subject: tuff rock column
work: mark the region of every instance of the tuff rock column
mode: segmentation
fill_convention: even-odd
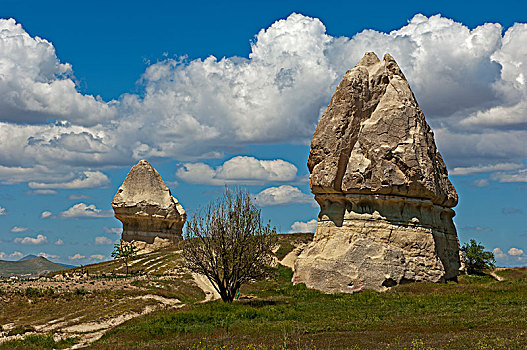
[[[157,171],[146,160],[142,160],[131,169],[123,183],[117,192],[112,202],[112,206],[116,216],[123,224],[122,240],[129,241],[133,240],[153,243],[156,237],[176,242],[182,239],[182,228],[186,220],[186,214],[183,208],[173,196]]]
[[[435,145],[433,132],[427,123],[406,79],[394,59],[386,53],[382,62],[374,53],[367,53],[356,66],[345,74],[320,121],[313,136],[308,162],[311,190],[321,209],[313,242],[302,252],[295,264],[294,282],[327,292],[351,292],[363,289],[385,290],[389,287],[411,281],[441,281],[456,279],[460,269],[459,244],[452,218],[455,214],[452,209],[458,202],[457,193],[448,178],[447,169]]]

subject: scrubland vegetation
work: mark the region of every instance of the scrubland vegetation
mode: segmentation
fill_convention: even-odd
[[[497,273],[511,279],[500,283],[490,276],[461,276],[459,283],[436,284],[432,283],[418,283],[399,286],[386,293],[366,291],[348,295],[343,294],[327,295],[306,288],[302,285],[293,286],[290,282],[291,270],[280,266],[274,273],[273,279],[252,284],[244,292],[249,298],[228,305],[219,301],[194,305],[185,310],[175,312],[169,311],[153,314],[132,321],[111,331],[91,348],[97,349],[130,348],[160,348],[293,349],[314,349],[337,348],[370,349],[527,349],[527,272],[525,268]]]
[[[336,349],[527,349],[527,268],[496,269],[495,273],[505,280],[500,282],[488,275],[461,275],[458,283],[415,283],[398,286],[385,293],[366,291],[350,294],[328,295],[291,283],[292,271],[286,267],[271,268],[269,278],[248,284],[241,289],[241,298],[231,303],[217,301],[200,303],[204,296],[182,275],[182,280],[133,281],[128,288],[113,291],[65,292],[61,293],[30,290],[16,293],[1,293],[1,299],[12,298],[16,303],[2,304],[10,308],[0,321],[5,324],[8,317],[19,319],[20,325],[34,325],[35,319],[45,314],[50,321],[62,315],[75,314],[94,320],[98,314],[125,308],[139,311],[144,303],[153,302],[134,298],[147,293],[181,299],[186,305],[179,309],[167,308],[131,320],[107,332],[101,339],[89,345],[91,349]],[[0,349],[41,349],[66,348],[78,340],[72,336],[56,342],[50,333],[0,344]],[[298,242],[309,240],[307,235],[280,235],[280,249],[276,252],[282,259]],[[88,267],[90,274],[97,274],[99,269],[110,271],[112,262]],[[150,254],[154,259],[163,260],[159,252]],[[178,254],[176,250],[169,250],[166,254]]]

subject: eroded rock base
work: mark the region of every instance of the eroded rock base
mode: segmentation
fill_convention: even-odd
[[[122,239],[129,242],[133,240],[136,241],[141,241],[152,244],[156,237],[168,240],[172,243],[176,243],[182,240],[182,235],[181,235],[183,223],[179,221],[153,219],[149,217],[141,218],[128,217],[121,221],[123,222],[123,230]]]
[[[295,263],[293,283],[305,283],[307,287],[330,293],[351,292],[367,289],[382,291],[401,283],[416,281],[440,282],[455,279],[459,273],[460,266],[458,238],[452,220],[454,213],[450,208],[438,206],[427,200],[410,199],[394,196],[366,195],[318,195],[317,199],[322,209],[313,242],[302,252]]]

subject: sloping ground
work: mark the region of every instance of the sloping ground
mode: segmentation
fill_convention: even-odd
[[[205,299],[205,294],[195,282],[193,276],[183,268],[180,254],[176,247],[169,247],[150,253],[136,256],[130,263],[130,271],[136,274],[129,276],[124,275],[126,268],[121,260],[110,261],[50,274],[48,278],[42,278],[32,281],[0,281],[0,348],[8,348],[27,335],[53,333],[56,339],[74,339],[78,346],[97,339],[107,330],[133,318],[159,310],[180,308]],[[21,348],[27,348],[29,343],[22,343]],[[71,345],[71,340],[62,342]]]
[[[129,269],[134,275],[125,277],[126,268],[122,260],[114,260],[49,274],[49,278],[43,278],[33,281],[0,281],[0,344],[0,348],[39,348],[38,344],[48,341],[49,348],[77,344],[73,347],[80,347],[98,339],[108,330],[134,318],[161,310],[171,310],[189,308],[197,302],[215,300],[218,296],[206,279],[194,276],[185,270],[178,246],[171,246],[134,257],[129,263]],[[277,255],[281,258],[299,242],[311,238],[310,234],[280,235]]]
[[[288,268],[281,266],[274,270],[273,278],[247,285],[242,292],[245,297],[231,304],[218,301],[195,305],[180,311],[166,311],[152,314],[132,320],[110,331],[89,349],[139,348],[148,349],[439,349],[527,349],[527,268],[515,268],[496,271],[499,276],[510,278],[504,281],[498,281],[490,276],[461,276],[459,283],[452,282],[440,284],[426,282],[400,285],[385,293],[366,291],[350,294],[327,295],[314,290],[307,290],[304,285],[293,286],[290,281],[293,274]]]
[[[0,277],[20,276],[33,277],[38,277],[38,276],[46,273],[64,270],[65,268],[64,266],[52,262],[43,257],[35,257],[29,259],[18,261],[6,261],[0,260]]]
[[[40,287],[30,287],[35,281],[0,284],[0,324],[3,328],[0,349],[38,349],[88,346],[95,349],[169,349],[180,348],[267,349],[290,348],[313,349],[341,348],[360,349],[465,349],[469,348],[494,349],[527,348],[527,268],[497,269],[493,272],[505,280],[499,281],[489,276],[461,276],[459,283],[438,284],[428,283],[406,284],[383,293],[369,291],[352,294],[326,295],[291,283],[292,271],[284,265],[271,269],[271,277],[242,287],[241,299],[231,304],[216,301],[201,303],[207,298],[191,275],[184,270],[178,248],[172,247],[136,257],[132,262],[132,269],[152,272],[125,278],[123,262],[113,261],[89,266],[76,272],[56,273],[54,278],[40,281]],[[313,236],[308,234],[280,235],[276,250],[277,259],[284,261],[298,245],[307,243]]]

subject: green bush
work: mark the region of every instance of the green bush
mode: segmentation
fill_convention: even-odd
[[[10,330],[7,334],[9,336],[17,335],[35,331],[35,329],[33,326],[27,325],[20,325]]]
[[[77,295],[81,296],[84,295],[89,294],[90,292],[82,288],[78,289],[77,287],[74,292],[76,296]]]
[[[53,289],[54,288],[49,288],[41,289],[37,288],[27,287],[24,293],[25,296],[28,297],[39,298],[47,296],[51,296],[53,297],[55,293]]]
[[[2,344],[1,348],[10,349],[43,349],[47,350],[56,349],[63,349],[68,348],[78,343],[78,338],[67,338],[57,341],[55,341],[52,334],[43,335],[45,334],[38,334],[36,335],[31,335],[27,336],[23,339],[19,339],[5,342]]]
[[[470,243],[465,243],[461,249],[465,263],[468,274],[482,274],[484,270],[494,267],[495,261],[494,255],[492,252],[483,250],[486,248],[480,243],[478,243],[471,238]]]

